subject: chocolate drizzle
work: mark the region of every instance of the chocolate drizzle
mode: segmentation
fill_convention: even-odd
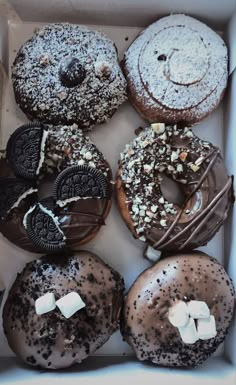
[[[123,216],[134,235],[145,241],[158,250],[189,250],[207,243],[221,226],[233,201],[232,177],[228,177],[219,149],[211,144],[196,137],[190,129],[178,130],[176,126],[166,126],[162,124],[153,124],[152,127],[146,128],[125,150],[121,155],[120,170],[117,181],[118,201]],[[177,204],[168,202],[161,190],[162,176],[163,172],[172,177],[179,185],[185,197],[184,203],[181,207]]]
[[[160,240],[153,245],[154,248],[161,250],[165,248],[182,236],[189,230],[200,220],[201,221],[194,230],[189,236],[187,240],[179,247],[179,250],[183,250],[188,248],[188,245],[193,238],[201,229],[207,222],[211,216],[213,211],[216,209],[224,198],[225,194],[227,194],[232,186],[232,179],[233,178],[229,177],[225,185],[222,189],[206,207],[181,231],[171,238],[171,234],[174,228],[184,211],[186,204],[197,191],[201,186],[203,182],[210,172],[217,158],[219,153],[219,149],[214,149],[211,154],[207,155],[204,159],[204,161],[210,157],[212,157],[211,161],[202,175],[196,186],[187,198],[185,203],[173,222],[167,231]],[[164,242],[168,236],[170,239],[166,242]]]
[[[32,252],[52,252],[59,249],[74,249],[93,238],[104,223],[111,206],[111,198],[112,190],[110,182],[112,176],[110,168],[103,155],[91,141],[76,126],[46,127],[48,133],[44,156],[40,173],[34,182],[37,188],[42,182],[54,181],[54,191],[58,178],[62,182],[60,186],[62,195],[51,195],[53,191],[47,191],[46,198],[39,200],[40,196],[36,193],[37,189],[29,189],[36,194],[22,195],[22,199],[13,206],[5,219],[0,221],[0,232],[10,241],[22,248]],[[44,217],[48,218],[48,231],[46,231],[46,225],[38,222],[37,235],[35,224],[29,228],[24,220],[25,213],[39,203],[45,207]],[[14,171],[6,159],[1,159],[0,178],[17,180],[14,175]],[[95,185],[91,183],[92,176],[96,178],[105,193],[91,198],[85,193],[89,188],[93,193]],[[45,238],[51,232],[53,223],[58,225],[53,229],[58,231],[56,237],[61,236],[60,248],[55,246],[52,234],[50,234],[50,238],[46,243]],[[79,180],[76,184],[73,178],[77,178],[78,171],[89,170],[88,186]],[[63,175],[68,175],[72,177],[69,184],[73,194],[68,195],[64,193]],[[56,198],[70,198],[60,206]],[[81,188],[84,192],[82,197],[73,193]],[[33,127],[39,127],[35,123]],[[27,129],[32,127],[26,125]],[[25,183],[30,183],[27,179]]]

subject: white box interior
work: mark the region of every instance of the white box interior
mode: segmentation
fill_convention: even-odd
[[[196,134],[212,142],[221,148],[224,154],[227,167],[230,174],[236,174],[236,159],[234,147],[236,140],[236,114],[233,107],[236,102],[236,90],[235,55],[236,17],[229,21],[236,4],[234,0],[229,0],[223,3],[214,0],[214,7],[202,1],[192,3],[183,0],[175,2],[167,1],[148,1],[144,4],[139,0],[119,1],[45,1],[15,0],[12,1],[21,17],[26,20],[50,21],[65,20],[89,24],[96,22],[103,24],[90,26],[102,30],[117,43],[120,57],[141,29],[160,15],[184,11],[202,19],[210,19],[211,24],[219,28],[228,23],[223,32],[228,32],[228,39],[231,49],[230,69],[232,73],[224,103],[209,117],[194,128]],[[132,372],[138,380],[145,374],[145,380],[172,380],[172,376],[187,384],[191,378],[191,385],[200,380],[207,384],[214,378],[215,383],[234,384],[235,373],[233,365],[236,361],[235,340],[235,329],[231,328],[231,332],[225,343],[225,347],[219,350],[218,357],[208,360],[205,364],[191,372],[177,371],[157,368],[149,365],[143,365],[131,359],[113,358],[111,356],[129,355],[132,351],[117,332],[96,354],[110,356],[104,361],[100,357],[92,358],[80,368],[65,372],[59,379],[55,373],[43,373],[44,382],[50,378],[50,384],[69,376],[74,379],[80,370],[80,380],[89,378],[90,384],[95,383],[98,374],[105,383],[112,380],[111,375],[119,375],[121,380],[127,379]],[[114,203],[105,225],[96,237],[82,248],[95,252],[124,276],[127,290],[135,279],[150,263],[142,258],[144,243],[133,239],[122,220]],[[127,101],[118,111],[109,123],[99,126],[89,135],[107,158],[115,174],[120,153],[124,147],[134,136],[134,129],[144,123]],[[208,245],[200,249],[214,256],[223,263],[236,284],[236,239],[235,235],[236,221],[236,211],[235,208],[226,224]],[[0,237],[0,276],[9,288],[17,272],[21,270],[26,262],[33,259],[35,255],[22,251]],[[0,136],[2,148],[4,147],[9,136],[17,127],[28,120],[16,106],[10,80],[6,90]],[[17,361],[0,357],[0,383],[24,383],[34,378],[35,385],[38,372],[24,367]],[[21,44],[31,35],[38,23],[33,22],[23,23],[11,20],[8,29],[9,55],[9,67]],[[6,49],[7,24],[4,18],[0,18],[0,54],[6,66],[8,61]],[[12,355],[1,329],[0,330],[0,356]],[[109,26],[111,22],[122,25],[127,24],[129,27]],[[215,370],[220,366],[222,370],[219,377]],[[227,364],[226,359],[232,362]]]

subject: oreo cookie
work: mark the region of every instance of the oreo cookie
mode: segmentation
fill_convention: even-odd
[[[32,185],[32,182],[18,178],[10,177],[2,177],[0,180],[0,217],[3,221],[7,217],[8,213],[15,207],[17,207],[21,200],[26,196],[37,191]]]
[[[65,237],[63,231],[60,229],[57,217],[54,216],[53,212],[48,209],[40,203],[35,204],[25,215],[24,220],[24,225],[26,229],[27,234],[30,240],[38,247],[43,251],[51,252],[63,250],[66,246],[65,241]]]
[[[8,141],[6,151],[6,157],[12,167],[14,171],[17,176],[29,179],[35,179],[39,173],[40,168],[43,162],[44,152],[44,148],[46,140],[47,132],[42,124],[35,122],[37,123],[28,124],[21,126],[13,133]]]
[[[78,58],[69,57],[61,64],[60,71],[59,70],[60,79],[63,85],[67,87],[73,87],[77,86],[82,83],[86,76],[86,72],[84,66],[83,66]]]
[[[62,171],[58,176],[54,184],[53,194],[54,198],[59,205],[63,205],[62,203],[65,201],[72,201],[77,199],[75,198],[108,198],[110,195],[110,191],[109,184],[107,179],[102,172],[94,168],[86,166],[81,166],[72,166]]]

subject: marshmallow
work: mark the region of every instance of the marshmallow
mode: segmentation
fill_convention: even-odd
[[[187,324],[189,317],[189,313],[187,304],[183,301],[180,301],[177,303],[169,309],[169,311],[168,318],[171,324],[176,327],[183,327]]]
[[[46,294],[38,298],[35,302],[35,307],[36,313],[37,315],[41,315],[49,312],[55,309],[56,307],[55,297],[53,293],[46,293]]]
[[[217,333],[215,319],[213,315],[210,315],[208,318],[200,319],[197,320],[197,328],[198,338],[199,338],[203,340],[209,339],[215,337]]]
[[[150,246],[147,246],[147,247],[144,252],[144,257],[153,262],[155,262],[159,260],[161,255],[161,252],[158,250],[157,250]]]
[[[56,305],[60,310],[64,317],[68,319],[78,311],[86,306],[85,304],[78,293],[76,292],[72,292],[64,296],[57,301],[56,300]]]
[[[204,318],[208,318],[210,315],[210,311],[207,305],[204,301],[199,301],[193,300],[188,303],[188,308],[190,316],[195,319]]]
[[[179,327],[178,329],[183,342],[189,344],[193,344],[199,339],[197,331],[195,324],[195,322],[193,318],[189,317],[189,319],[186,325],[182,327]]]

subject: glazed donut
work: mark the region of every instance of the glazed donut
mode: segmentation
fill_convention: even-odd
[[[134,283],[127,295],[122,314],[122,335],[134,350],[139,360],[147,360],[162,366],[187,367],[193,367],[200,364],[213,354],[224,339],[227,333],[233,317],[234,307],[234,289],[230,279],[223,268],[217,260],[197,251],[196,253],[175,255],[165,258],[143,272]]]
[[[83,26],[66,23],[58,23],[45,26],[34,34],[32,38],[25,43],[18,52],[13,65],[12,78],[16,101],[19,106],[29,119],[54,124],[78,124],[80,129],[91,129],[94,125],[105,122],[112,116],[120,105],[127,99],[126,90],[126,82],[118,63],[117,52],[115,44],[101,32],[90,30]]]
[[[98,256],[86,251],[80,251],[64,257],[60,255],[46,256],[27,264],[23,271],[17,277],[10,291],[3,310],[3,327],[10,347],[18,356],[28,364],[50,369],[64,368],[79,363],[102,346],[119,327],[120,312],[123,300],[124,282],[120,275],[101,260]]]
[[[175,14],[160,19],[142,32],[133,42],[125,54],[124,59],[124,69],[127,80],[130,101],[139,113],[150,122],[163,122],[172,124],[177,123],[184,125],[190,125],[199,121],[208,115],[217,107],[223,96],[227,84],[228,72],[228,58],[227,49],[221,37],[203,23],[191,17],[180,14]]]
[[[12,135],[8,141],[5,158],[0,160],[0,231],[9,241],[26,250],[33,252],[52,252],[62,250],[68,247],[74,249],[93,238],[104,223],[111,206],[111,172],[110,167],[103,155],[90,140],[79,130],[77,125],[52,127],[38,123],[32,123],[18,128]],[[47,184],[51,186],[46,192],[46,196],[41,194],[42,186]]]
[[[228,177],[219,149],[208,142],[200,139],[194,135],[189,127],[179,131],[176,126],[166,126],[162,123],[155,123],[143,130],[140,135],[127,145],[121,156],[117,178],[116,188],[118,203],[123,218],[135,237],[145,241],[157,250],[190,250],[205,244],[214,236],[226,218],[233,201],[232,177]],[[185,198],[181,208],[178,204],[169,202],[163,195],[161,188],[163,173],[172,178],[179,186]]]

